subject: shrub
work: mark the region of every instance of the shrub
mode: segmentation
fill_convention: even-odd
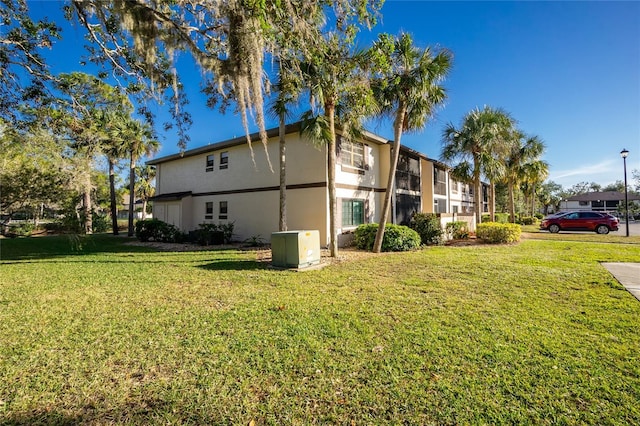
[[[538,219],[540,220],[544,218],[544,215],[542,213],[537,212],[534,216]]]
[[[9,231],[7,235],[13,237],[26,237],[31,236],[36,227],[33,223],[29,222],[25,222],[15,225],[9,225]]]
[[[443,232],[441,226],[440,219],[436,214],[430,213],[415,213],[410,222],[410,227],[417,232],[423,245],[434,245],[441,244]]]
[[[385,225],[385,232],[382,244],[382,251],[406,251],[418,248],[420,245],[420,235],[415,231],[405,226],[390,224]],[[375,238],[378,228],[378,224],[365,224],[358,226],[355,232],[354,242],[357,248],[370,251],[373,249]]]
[[[495,213],[495,223],[509,223],[509,213]],[[488,214],[484,214],[481,216],[482,222],[491,222],[490,219],[490,215]]]
[[[520,225],[507,223],[501,223],[490,222],[478,224],[476,234],[478,238],[488,243],[511,243],[520,241],[521,231]]]
[[[111,229],[111,224],[109,219],[107,215],[101,215],[94,212],[92,215],[92,225],[94,233],[101,233],[106,232]]]
[[[526,216],[521,218],[521,223],[524,225],[533,225],[538,223],[538,219],[536,217]]]
[[[446,236],[447,234],[448,239],[469,239],[469,233],[468,226],[467,222],[463,221],[453,221],[455,222],[450,222],[446,224],[445,230]]]
[[[184,236],[176,226],[164,222],[157,219],[147,219],[136,222],[135,229],[135,236],[141,241],[145,242],[151,240],[165,242],[180,242],[184,240]]]
[[[232,240],[234,228],[234,222],[230,222],[232,223],[223,224],[219,224],[217,229],[223,233],[224,241],[226,243],[230,243]]]
[[[227,224],[223,224],[203,223],[199,225],[199,229],[191,233],[191,240],[205,246],[209,244],[217,245],[231,242],[234,228],[234,222]]]

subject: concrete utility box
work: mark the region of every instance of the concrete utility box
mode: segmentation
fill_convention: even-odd
[[[299,231],[294,231],[276,232],[271,234],[272,265],[277,267],[300,268],[306,267],[320,263],[320,239],[318,230],[311,230],[309,231],[301,230]]]

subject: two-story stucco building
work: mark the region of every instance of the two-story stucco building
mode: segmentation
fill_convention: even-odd
[[[268,133],[267,153],[275,171],[270,170],[268,158],[261,143],[253,143],[253,155],[244,136],[149,161],[148,164],[156,167],[156,195],[152,198],[154,217],[177,226],[184,231],[194,230],[202,223],[234,223],[234,238],[240,240],[258,236],[266,240],[278,229],[279,208],[278,129],[270,129]],[[350,234],[359,224],[377,222],[380,218],[390,164],[392,142],[366,131],[360,140],[348,141],[339,137],[338,143],[336,179],[338,234]],[[299,124],[286,126],[287,225],[289,229],[319,229],[321,245],[329,242],[329,209],[326,146],[317,146],[299,134]],[[473,210],[473,196],[467,197],[460,193],[465,186],[461,184],[457,194],[449,190],[448,167],[404,146],[401,151],[391,216],[394,223],[407,223],[414,212],[464,212]],[[258,134],[253,134],[250,139],[259,142]]]

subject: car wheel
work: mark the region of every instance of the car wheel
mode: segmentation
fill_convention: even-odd
[[[601,234],[608,234],[609,232],[609,228],[605,225],[598,225],[596,228],[596,233]]]
[[[553,224],[549,226],[549,232],[554,233],[558,233],[560,229],[559,225],[555,224]]]

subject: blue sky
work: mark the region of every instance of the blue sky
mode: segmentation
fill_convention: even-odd
[[[424,131],[403,136],[403,144],[438,159],[440,155],[442,127],[449,122],[458,125],[465,114],[473,108],[488,105],[505,109],[519,122],[519,127],[527,133],[537,135],[545,141],[547,148],[544,158],[550,165],[550,179],[567,188],[580,181],[594,181],[603,185],[623,179],[622,162],[619,153],[624,147],[631,152],[626,162],[630,179],[632,170],[640,168],[640,2],[534,1],[511,2],[411,1],[386,1],[379,24],[370,31],[364,30],[359,36],[359,47],[366,48],[379,32],[397,34],[401,31],[411,33],[417,46],[439,46],[452,50],[454,57],[453,68],[445,84],[450,97]],[[230,109],[225,116],[205,106],[205,99],[199,92],[199,72],[185,59],[179,72],[189,84],[187,88],[191,101],[188,108],[194,118],[189,149],[244,134],[239,120]],[[50,62],[55,72],[84,71],[78,64],[84,42],[82,30],[68,27],[58,11],[63,2],[30,0],[29,5],[36,16],[46,15],[62,24],[64,40],[51,51]],[[178,151],[175,135],[161,133],[162,148],[158,156],[171,154]],[[393,135],[390,123],[372,123],[368,129],[389,139]]]

